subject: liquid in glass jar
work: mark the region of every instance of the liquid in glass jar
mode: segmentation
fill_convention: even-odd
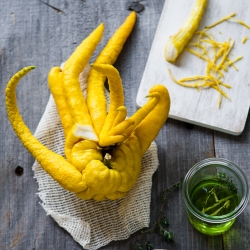
[[[187,210],[187,214],[190,222],[196,229],[205,234],[212,235],[218,235],[228,230],[233,224],[236,218],[244,209],[248,203],[249,195],[249,190],[246,177],[239,167],[238,167],[226,159],[212,158],[201,161],[190,169],[185,178],[183,184],[183,195]]]

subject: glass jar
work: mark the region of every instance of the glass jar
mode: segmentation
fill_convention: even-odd
[[[184,179],[182,191],[187,210],[187,214],[190,222],[197,230],[205,234],[212,235],[217,235],[229,229],[233,224],[236,218],[245,208],[248,202],[249,196],[249,189],[247,179],[242,170],[233,163],[225,159],[217,158],[210,158],[202,161],[193,166],[188,172]]]

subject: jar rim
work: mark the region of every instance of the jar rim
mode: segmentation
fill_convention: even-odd
[[[187,208],[193,215],[201,220],[211,223],[222,223],[227,222],[235,218],[244,210],[248,203],[249,197],[249,191],[248,182],[246,177],[243,171],[236,165],[232,162],[226,159],[222,158],[207,158],[197,163],[189,170],[184,179],[183,184],[182,191],[184,200]],[[193,204],[189,196],[188,189],[188,184],[191,177],[196,173],[203,168],[212,164],[218,164],[226,168],[228,168],[236,174],[241,181],[244,188],[242,198],[238,206],[234,210],[227,214],[219,216],[213,216],[203,213],[196,208]]]

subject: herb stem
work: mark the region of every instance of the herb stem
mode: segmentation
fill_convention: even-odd
[[[211,216],[215,216],[225,207],[229,207],[230,205],[230,200],[227,200],[222,207],[221,207],[213,213],[212,212]]]
[[[204,213],[211,209],[216,207],[217,206],[221,203],[225,201],[227,201],[234,196],[234,195],[235,194],[231,195],[220,200],[218,200],[218,202],[211,206],[207,208],[202,210],[203,214]]]
[[[215,190],[213,190],[213,194],[216,202],[219,202],[219,200],[216,194]]]
[[[134,242],[130,244],[130,248],[131,250],[133,246],[138,246],[136,247],[140,250],[142,249],[142,244],[140,243],[148,233],[157,232],[164,237],[164,239],[168,242],[172,240],[173,240],[173,233],[168,231],[165,227],[168,223],[166,218],[163,213],[164,206],[166,202],[167,198],[167,195],[172,192],[181,185],[182,181],[183,180],[180,180],[172,185],[168,188],[162,191],[163,195],[161,201],[162,201],[159,212],[158,217],[154,222],[151,227],[150,226],[147,230],[143,230],[142,229],[140,237],[139,235]],[[149,250],[153,249],[153,245],[148,242],[144,243]]]

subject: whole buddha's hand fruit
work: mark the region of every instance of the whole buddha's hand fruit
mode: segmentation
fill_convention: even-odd
[[[66,62],[62,70],[58,67],[52,68],[48,76],[49,86],[55,101],[65,134],[65,158],[51,151],[39,142],[32,134],[24,123],[17,107],[15,90],[20,79],[31,70],[33,66],[26,67],[13,76],[6,87],[6,104],[8,116],[14,130],[24,145],[40,164],[45,171],[49,174],[64,188],[76,194],[79,198],[87,200],[91,199],[100,200],[109,199],[114,200],[124,197],[135,184],[141,171],[141,161],[143,156],[167,119],[170,107],[170,98],[167,89],[162,85],[156,85],[150,89],[148,102],[133,115],[127,119],[127,110],[124,104],[124,97],[122,83],[119,73],[112,65],[120,52],[122,47],[131,31],[135,21],[135,15],[133,11],[117,31],[100,54],[93,65],[88,80],[87,103],[80,89],[79,76],[88,62],[102,36],[104,27],[102,23],[87,37]],[[106,101],[101,101],[105,98],[104,89],[104,82],[107,76],[110,92],[110,104],[107,113],[102,110],[107,108]],[[95,106],[100,98],[100,110]],[[96,88],[96,95],[93,93]]]

